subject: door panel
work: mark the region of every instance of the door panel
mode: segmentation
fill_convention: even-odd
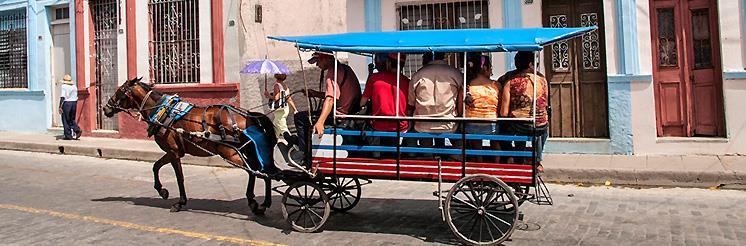
[[[71,70],[70,38],[70,27],[68,23],[56,24],[51,26],[53,48],[52,51],[52,86],[53,84],[52,95],[53,100],[52,107],[53,116],[52,121],[52,127],[62,127],[61,118],[58,110],[60,97],[60,81],[65,74],[70,74]]]
[[[603,14],[601,1],[583,0],[559,0],[557,1],[547,1],[542,4],[543,20],[543,26],[556,28],[598,26],[600,30],[584,35],[580,38],[554,43],[545,52],[546,75],[551,88],[550,92],[551,104],[550,134],[554,137],[608,137],[608,99],[607,94]]]
[[[651,2],[651,24],[654,60],[654,76],[658,132],[658,136],[725,136],[724,126],[722,92],[722,83],[715,0],[658,0]]]

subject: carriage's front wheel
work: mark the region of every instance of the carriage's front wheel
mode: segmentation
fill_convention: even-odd
[[[287,190],[284,194],[282,200],[282,208],[283,216],[288,223],[297,231],[309,233],[318,231],[326,222],[330,214],[329,198],[318,185],[307,182],[294,182]]]
[[[450,190],[445,201],[445,220],[454,234],[461,242],[471,245],[497,245],[509,238],[514,230],[518,217],[518,207],[517,200],[511,189],[502,181],[494,177],[486,175],[473,175],[461,179]]]

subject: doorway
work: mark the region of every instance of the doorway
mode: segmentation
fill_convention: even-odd
[[[550,85],[550,103],[551,107],[550,134],[553,137],[605,138],[609,136],[608,129],[608,114],[607,81],[605,45],[605,34],[603,2],[596,0],[554,0],[542,2],[543,26],[559,28],[598,26],[598,31],[585,34],[580,38],[558,42],[551,45],[545,53],[546,77]]]
[[[118,88],[118,40],[117,38],[119,26],[118,7],[118,0],[101,0],[99,1],[91,1],[90,6],[93,15],[94,37],[95,74],[96,106],[96,127],[100,130],[118,130],[118,115],[110,118],[104,115],[103,108],[107,101]]]
[[[69,7],[62,7],[54,9],[50,26],[52,37],[52,76],[51,80],[52,90],[52,110],[53,114],[52,123],[52,127],[62,127],[61,118],[60,114],[58,110],[60,97],[60,82],[64,75],[71,73],[70,33],[69,16]]]
[[[718,26],[717,7],[715,0],[655,0],[651,3],[651,29],[653,49],[653,68],[657,130],[657,136],[693,137],[693,136],[721,137],[725,136],[723,100],[722,75]]]

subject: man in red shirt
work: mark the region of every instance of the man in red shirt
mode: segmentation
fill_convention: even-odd
[[[371,102],[371,107],[370,111],[372,116],[385,116],[389,117],[402,116],[406,116],[407,99],[409,84],[409,79],[405,76],[397,73],[397,64],[402,64],[406,58],[405,54],[399,55],[400,63],[397,62],[397,53],[392,53],[387,55],[386,64],[385,68],[378,68],[379,72],[370,75],[366,83],[364,91],[361,98],[361,106],[365,105],[369,99]],[[370,123],[374,131],[405,132],[409,128],[408,121],[385,120],[378,119],[372,120]],[[389,137],[374,137],[369,139],[370,145],[389,146],[396,146],[398,142],[397,138]],[[395,156],[395,153],[389,152],[383,152],[381,157],[390,157]],[[399,97],[398,106],[396,99],[397,93]],[[397,89],[397,76],[399,85]]]

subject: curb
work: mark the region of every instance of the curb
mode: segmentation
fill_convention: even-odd
[[[137,161],[150,162],[154,162],[163,156],[164,152],[156,151],[136,150],[120,148],[103,148],[91,146],[86,146],[62,144],[32,143],[22,142],[0,141],[0,149],[7,150],[47,153],[66,155],[74,155],[87,156],[108,159],[116,159]],[[203,166],[224,167],[232,167],[220,157],[202,157],[186,156],[182,159],[182,164]]]
[[[564,183],[604,184],[608,181],[612,185],[650,187],[650,186],[663,187],[687,187],[702,188],[721,187],[733,185],[742,185],[746,179],[746,173],[741,173],[729,171],[717,172],[667,171],[623,169],[568,169],[564,168],[554,169],[545,166],[544,180],[549,182]]]
[[[549,165],[545,165],[545,172],[542,176],[546,182],[563,183],[579,183],[592,185],[605,184],[608,180],[612,185],[633,186],[681,187],[692,187],[701,188],[720,187],[732,185],[743,185],[746,181],[746,173],[729,171],[713,172],[671,171],[623,169],[591,169],[553,168]],[[136,150],[121,148],[104,148],[92,146],[4,141],[0,140],[0,149],[9,150],[48,153],[54,154],[87,156],[108,159],[117,159],[148,162],[155,162],[164,154],[159,151]],[[217,167],[233,167],[219,157],[203,157],[185,156],[182,160],[182,164]]]

